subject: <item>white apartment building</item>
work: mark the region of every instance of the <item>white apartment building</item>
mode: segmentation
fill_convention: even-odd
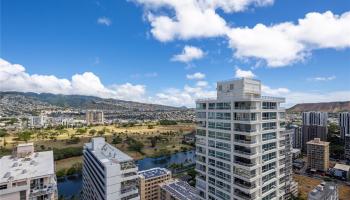
[[[57,199],[57,185],[54,167],[53,151],[37,152],[35,154],[33,143],[26,144],[19,144],[11,156],[3,156],[0,160],[0,200],[53,200]]]
[[[198,174],[196,178],[196,187],[199,191],[199,195],[198,199],[243,200],[264,200],[283,199],[287,198],[289,190],[287,189],[289,181],[291,177],[289,173],[286,173],[286,162],[290,160],[286,158],[285,108],[280,107],[280,103],[286,102],[284,98],[269,97],[261,96],[261,81],[246,78],[238,80],[221,81],[217,83],[217,98],[213,99],[200,99],[196,101],[196,115],[197,119],[196,142],[196,170]]]
[[[331,182],[323,182],[319,185],[308,194],[308,200],[339,200],[338,188],[336,184]]]
[[[47,121],[47,117],[43,115],[39,115],[41,116],[30,116],[28,119],[28,124],[30,128],[41,128],[45,126]]]
[[[341,137],[344,141],[345,147],[345,158],[349,160],[350,160],[350,112],[342,112],[344,113],[340,113],[339,118],[339,122]]]
[[[133,159],[129,156],[107,143],[106,143],[104,138],[100,137],[96,138],[92,138],[91,142],[84,145],[83,156],[83,176],[82,199],[85,200],[139,200],[140,198],[138,192],[138,168],[135,164]]]
[[[87,112],[86,110],[85,118],[87,125],[94,124],[103,124],[104,122],[104,113],[103,111],[93,110],[88,110]]]

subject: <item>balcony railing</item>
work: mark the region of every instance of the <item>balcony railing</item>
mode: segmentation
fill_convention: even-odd
[[[236,150],[235,148],[234,152],[236,152],[240,154],[247,155],[254,155],[257,153],[255,152],[249,152],[240,150]]]
[[[239,186],[243,188],[250,189],[254,189],[256,186],[256,184],[249,184],[251,185],[247,184],[246,184],[235,181],[234,183]]]
[[[249,129],[235,128],[234,130],[238,132],[243,132],[250,133],[255,132],[258,130],[256,129]]]
[[[254,140],[245,140],[235,139],[235,142],[246,144],[254,144],[258,141]]]
[[[235,164],[239,164],[239,165],[251,167],[257,164],[255,163],[247,163],[238,161],[234,161]]]
[[[235,191],[234,193],[235,195],[240,197],[241,198],[245,199],[246,200],[254,200],[256,197],[256,195],[252,195],[244,194],[245,193]]]

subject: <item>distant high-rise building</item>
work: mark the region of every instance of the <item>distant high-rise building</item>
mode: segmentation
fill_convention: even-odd
[[[300,149],[302,148],[303,142],[302,128],[300,126],[297,126],[293,127],[293,133],[292,140],[293,148]]]
[[[197,190],[184,181],[174,180],[169,180],[171,181],[164,182],[159,185],[159,200],[197,200],[198,198],[197,194]]]
[[[86,122],[88,125],[93,124],[103,124],[104,122],[104,115],[103,111],[89,110],[90,111],[86,111]]]
[[[341,138],[343,139],[345,146],[345,158],[349,160],[350,160],[350,112],[343,112],[345,113],[340,113],[339,118],[339,122]]]
[[[323,182],[319,185],[308,194],[308,200],[339,200],[338,189],[337,185],[335,183],[331,182]]]
[[[19,144],[11,156],[3,156],[0,160],[0,200],[39,200],[43,199],[48,200],[54,200],[58,198],[57,193],[57,187],[54,163],[53,151],[35,152],[33,143],[29,143],[25,144]]]
[[[307,142],[314,139],[315,138],[320,138],[322,142],[323,141],[327,141],[328,127],[327,129],[328,114],[325,112],[304,112],[302,115],[302,122],[303,120],[302,129],[302,133],[303,137],[302,142],[302,151],[305,152],[307,151],[306,146],[307,148]]]
[[[284,98],[269,97],[261,96],[261,81],[246,78],[238,80],[221,81],[217,83],[217,98],[213,99],[196,100],[197,131],[196,129],[196,170],[198,173],[196,179],[196,187],[199,191],[199,199],[249,199],[254,200],[283,199],[289,191],[286,185],[286,181],[289,180],[289,172],[286,168],[286,154],[289,150],[289,147],[286,151],[285,122],[285,109],[279,106],[281,103],[286,102]]]
[[[92,138],[91,142],[84,145],[83,156],[83,176],[82,199],[85,200],[95,199],[112,200],[139,200],[140,198],[138,192],[138,168],[135,164],[134,160],[129,156],[107,143],[106,143],[104,138]]]
[[[138,172],[139,178],[139,191],[141,200],[157,200],[160,198],[159,195],[159,185],[162,183],[167,181],[171,179],[171,171],[168,170],[164,168],[153,168],[151,169]]]
[[[293,180],[293,176],[292,157],[293,159],[292,150],[292,137],[295,133],[295,129],[292,128],[287,130],[283,132],[282,133],[281,135],[285,137],[285,148],[284,150],[280,150],[280,155],[284,155],[285,158],[280,160],[280,161],[283,165],[283,161],[285,163],[285,167],[281,168],[280,171],[281,174],[285,173],[285,177],[284,179],[280,179],[281,185],[285,184],[284,188],[282,187],[286,192],[285,196],[284,194],[284,199],[290,199],[292,194],[294,197],[298,196],[298,183],[297,183]]]
[[[47,121],[47,117],[43,115],[39,115],[41,116],[30,116],[28,119],[28,124],[29,128],[40,128],[44,127]]]
[[[321,141],[319,137],[307,142],[307,163],[308,167],[315,171],[321,171],[325,172],[328,170],[329,166],[329,142]]]

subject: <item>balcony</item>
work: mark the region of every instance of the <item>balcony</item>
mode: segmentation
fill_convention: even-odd
[[[247,194],[241,191],[236,189],[234,192],[234,196],[235,195],[245,200],[253,200],[257,197],[256,196],[255,194]]]
[[[234,131],[248,133],[252,133],[257,131],[258,130],[253,128],[249,129],[239,128],[234,128]]]
[[[247,144],[255,144],[258,142],[255,140],[249,140],[235,139],[234,141],[238,143]]]
[[[252,189],[256,188],[256,184],[254,183],[245,182],[235,181],[234,184],[238,185],[240,187],[247,189]]]
[[[55,184],[47,184],[49,185],[45,185],[41,188],[35,188],[30,190],[30,198],[32,198],[45,195],[50,194],[51,194],[57,191],[57,185]]]
[[[239,164],[239,165],[248,167],[252,167],[256,165],[256,163],[247,163],[239,161],[234,161],[235,164]]]

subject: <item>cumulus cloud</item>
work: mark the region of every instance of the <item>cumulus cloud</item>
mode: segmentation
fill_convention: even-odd
[[[91,72],[87,72],[73,75],[70,80],[62,78],[58,78],[52,75],[48,75],[28,74],[23,66],[18,64],[12,64],[5,60],[0,58],[0,91],[11,91],[30,92],[43,93],[66,94],[90,95],[105,98],[114,98],[128,100],[143,100],[146,90],[146,86],[142,85],[134,85],[130,83],[124,83],[126,84],[107,86],[103,85],[98,76]]]
[[[156,72],[150,72],[148,73],[141,74],[139,73],[133,74],[129,77],[134,78],[154,78],[158,76],[158,73]]]
[[[206,81],[198,81],[196,84],[197,87],[204,87],[208,86],[208,82]]]
[[[170,41],[176,39],[185,39],[221,36],[225,35],[228,27],[225,20],[221,16],[216,13],[216,9],[220,9],[227,13],[237,12],[246,10],[251,5],[260,6],[264,6],[272,4],[274,0],[188,0],[184,1],[174,0],[134,0],[138,3],[145,6],[146,10],[147,19],[150,23],[152,28],[151,31],[152,35],[157,39],[163,42]],[[159,11],[163,8],[167,9],[171,14],[167,15]]]
[[[287,88],[270,88],[270,87],[266,85],[262,85],[262,92],[264,95],[273,96],[284,96],[289,93],[290,93],[290,90]]]
[[[334,76],[322,77],[314,77],[307,79],[310,81],[331,81],[336,79],[336,76],[332,75]]]
[[[171,88],[168,89],[164,91],[160,92],[155,95],[156,102],[161,104],[183,106],[194,107],[195,103],[195,100],[201,98],[212,98],[216,97],[216,91],[211,90],[207,90],[202,87],[198,87],[198,86],[194,87],[186,85],[185,85],[183,89]]]
[[[238,78],[253,78],[257,76],[250,70],[243,70],[237,67],[235,73],[235,77]]]
[[[181,53],[173,56],[171,60],[173,61],[177,61],[187,63],[193,60],[202,58],[204,56],[204,52],[199,48],[192,46],[190,46],[186,45]]]
[[[335,14],[329,11],[323,13],[313,12],[308,13],[296,22],[285,22],[267,25],[261,24],[257,24],[252,27],[238,27],[230,26],[223,17],[219,15],[218,10],[222,10],[227,13],[244,11],[251,6],[265,6],[273,4],[274,0],[190,0],[186,1],[170,0],[134,0],[145,7],[145,13],[151,26],[151,34],[158,40],[163,42],[175,40],[175,39],[186,40],[196,38],[223,37],[228,39],[229,47],[233,50],[235,58],[242,59],[249,59],[259,62],[264,61],[268,67],[281,67],[293,64],[297,62],[303,61],[311,55],[313,50],[326,48],[343,49],[350,47],[350,12],[346,12],[340,15]]]
[[[200,72],[197,72],[193,74],[188,74],[186,75],[187,79],[191,79],[190,80],[194,79],[198,80],[203,79],[207,76],[206,75]]]
[[[97,19],[97,23],[102,25],[109,26],[112,24],[112,20],[106,17],[100,17]]]

